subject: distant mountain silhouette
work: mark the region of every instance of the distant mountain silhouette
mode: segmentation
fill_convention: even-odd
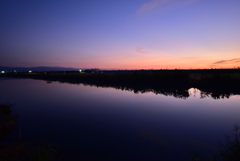
[[[53,67],[48,67],[44,66],[36,67],[8,67],[0,66],[0,71],[16,71],[14,70],[19,71],[30,71],[28,70],[37,71],[74,71],[79,70],[78,68],[62,67],[57,67],[59,66]]]

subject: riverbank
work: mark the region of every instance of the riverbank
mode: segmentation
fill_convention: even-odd
[[[197,88],[205,92],[206,95],[214,93],[213,95],[217,98],[224,96],[228,96],[231,94],[240,94],[240,87],[239,83],[240,81],[240,69],[233,70],[189,70],[191,71],[183,70],[157,70],[145,72],[141,70],[133,72],[114,72],[110,73],[108,72],[86,73],[73,71],[67,72],[45,72],[17,73],[12,72],[3,74],[0,75],[0,77],[11,78],[28,78],[35,79],[44,80],[50,83],[53,81],[58,81],[64,83],[70,83],[77,84],[81,83],[89,85],[104,87],[113,87],[118,89],[135,91],[135,93],[147,91],[151,91],[155,93],[163,93],[169,90],[173,95],[177,95],[173,93],[176,91],[180,92],[179,97],[188,97],[184,91],[186,91],[190,88]]]

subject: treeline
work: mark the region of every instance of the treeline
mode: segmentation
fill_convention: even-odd
[[[175,97],[181,98],[185,98],[189,97],[188,90],[190,88],[197,88],[204,92],[200,93],[202,98],[210,96],[216,99],[223,98],[227,98],[233,94],[240,94],[240,74],[235,71],[228,74],[228,73],[215,72],[211,73],[207,72],[206,73],[200,72],[191,72],[180,70],[164,71],[158,70],[160,71],[148,72],[138,72],[138,71],[130,73],[46,73],[42,72],[38,73],[13,73],[1,74],[2,77],[29,78],[50,81],[58,81],[64,83],[70,83],[77,84],[82,83],[86,85],[93,85],[99,87],[112,87],[117,89],[126,90],[132,91],[136,93],[152,92],[158,94],[171,95]]]

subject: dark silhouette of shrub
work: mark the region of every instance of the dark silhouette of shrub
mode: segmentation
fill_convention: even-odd
[[[225,142],[221,143],[220,146],[220,151],[219,149],[221,156],[222,156],[224,161],[240,161],[240,139],[240,126],[239,126],[236,124],[233,129],[234,133],[233,132],[233,137],[226,135],[225,136]]]
[[[221,154],[217,156],[215,155],[210,155],[207,157],[203,156],[201,152],[194,150],[192,151],[192,155],[190,159],[188,159],[186,160],[193,161],[240,161],[240,126],[239,126],[236,124],[233,129],[233,133],[232,137],[228,135],[224,135],[225,139],[223,143],[222,141],[219,146],[219,154]]]
[[[7,136],[8,136],[14,127],[15,125],[15,116],[14,116],[10,113],[12,112],[11,107],[10,105],[0,104],[0,142]]]

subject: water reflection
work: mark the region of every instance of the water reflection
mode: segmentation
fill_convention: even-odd
[[[240,122],[239,118],[240,108],[239,109],[240,99],[234,95],[228,99],[213,100],[211,94],[200,100],[202,92],[195,88],[175,88],[153,88],[114,86],[108,86],[92,84],[77,84],[53,82],[50,84],[41,80],[25,79],[18,80],[5,80],[0,83],[1,95],[0,102],[12,102],[16,105],[15,112],[20,116],[21,130],[23,139],[38,140],[40,137],[47,141],[60,145],[66,153],[66,160],[140,160],[176,160],[182,160],[190,155],[189,147],[198,147],[200,151],[204,153],[217,151],[217,143],[222,140],[224,134],[229,134],[229,128],[233,125]],[[176,99],[174,98],[186,98],[184,99]],[[172,96],[167,97],[163,95]]]
[[[220,99],[226,99],[224,98],[228,99],[231,97],[229,96],[234,96],[234,94],[232,93],[215,93],[217,92],[213,93],[215,92],[202,91],[196,88],[192,88],[188,90],[189,94],[190,97],[191,95],[195,97],[197,96],[198,97],[201,99],[207,98]]]
[[[188,90],[186,89],[169,89],[165,88],[167,89],[161,88],[136,88],[132,87],[116,86],[97,86],[97,84],[96,87],[100,87],[107,88],[112,87],[119,90],[122,90],[134,92],[135,94],[142,93],[142,94],[145,93],[151,92],[157,95],[160,94],[167,96],[172,96],[176,98],[186,99],[187,98],[190,96]],[[83,85],[87,86],[90,84],[85,84]],[[95,85],[89,85],[91,86],[95,86]]]
[[[232,96],[234,94],[230,93],[213,93],[205,91],[201,91],[201,98],[211,97],[215,99],[223,99],[225,98],[229,99],[231,95]]]
[[[63,83],[74,84],[78,85],[82,84],[85,86],[92,86],[104,88],[114,88],[118,90],[135,92],[134,93],[136,94],[141,93],[146,93],[150,92],[155,94],[158,95],[172,96],[176,98],[185,99],[189,98],[191,94],[189,90],[193,89],[196,91],[200,92],[199,98],[204,99],[204,98],[223,99],[228,99],[232,96],[236,95],[240,95],[240,90],[238,87],[234,89],[234,85],[228,88],[223,88],[219,85],[214,86],[208,85],[203,83],[194,85],[190,83],[180,83],[179,85],[177,81],[174,85],[174,83],[157,84],[142,83],[144,84],[133,84],[135,83],[125,84],[120,82],[115,82],[93,81],[86,81],[71,79],[57,79],[43,78],[39,77],[41,78],[30,78],[33,79],[39,79],[44,80],[48,83],[46,84],[50,84],[53,82],[58,82]],[[12,78],[10,79],[14,79],[16,78]]]
[[[189,95],[195,95],[192,93],[196,92],[200,93],[200,94],[199,98],[204,99],[204,98],[223,99],[229,99],[231,96],[238,95],[240,94],[240,91],[239,93],[223,92],[213,91],[215,92],[207,91],[202,91],[197,88],[186,88],[177,87],[173,88],[169,87],[156,87],[152,88],[146,87],[141,87],[137,86],[133,87],[126,86],[112,85],[103,85],[87,83],[70,83],[71,84],[82,84],[85,86],[94,86],[102,88],[114,88],[118,90],[126,91],[130,91],[136,93],[134,94],[143,93],[141,94],[150,92],[155,94],[157,95],[159,94],[167,96],[172,96],[176,98],[185,99],[186,99],[191,96]],[[70,82],[60,82],[63,83],[68,83]]]

